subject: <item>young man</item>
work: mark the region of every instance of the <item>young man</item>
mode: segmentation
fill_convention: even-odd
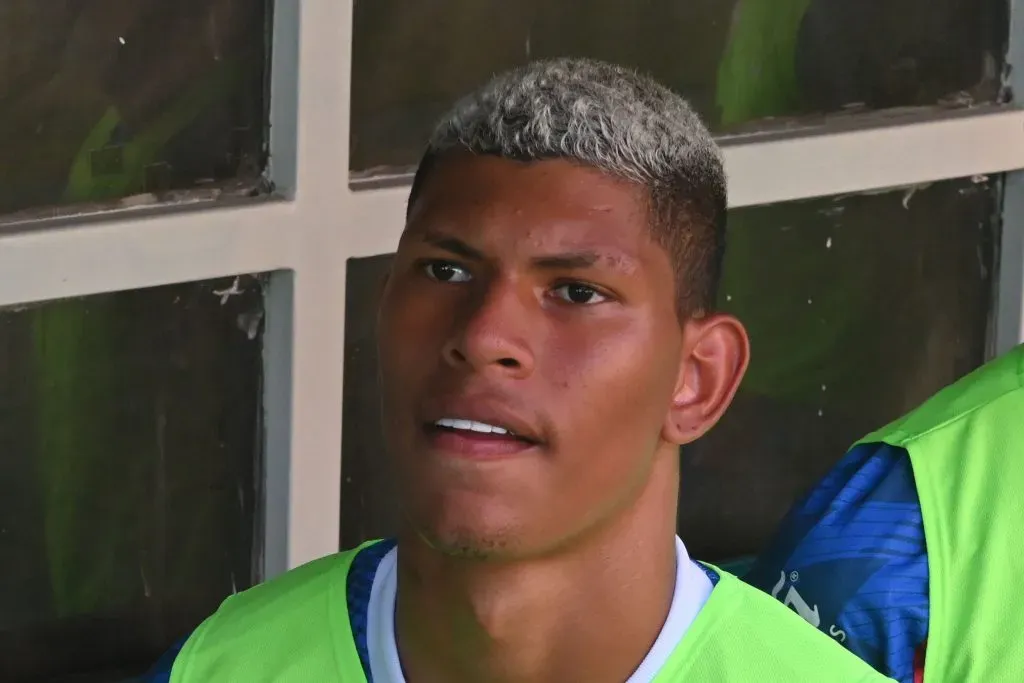
[[[1018,635],[1024,630],[1024,613],[1016,601],[1024,568],[1024,556],[1018,546],[1024,514],[1024,348],[1020,346],[936,395],[905,417],[862,440],[791,514],[747,580],[778,598],[869,663],[902,683],[925,681],[967,683],[1020,681],[1024,675],[1024,648]]]
[[[725,181],[720,154],[702,123],[682,99],[649,79],[620,68],[579,59],[533,64],[501,76],[458,105],[434,133],[411,190],[406,225],[381,304],[379,334],[385,430],[399,479],[405,519],[398,537],[317,561],[231,599],[189,639],[172,666],[171,681],[370,681],[394,683],[733,681],[855,682],[885,679],[769,597],[722,572],[693,562],[675,532],[680,446],[707,432],[727,408],[748,362],[748,344],[740,322],[711,310],[724,245]]]

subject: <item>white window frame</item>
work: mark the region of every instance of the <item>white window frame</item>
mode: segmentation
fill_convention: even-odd
[[[250,273],[273,272],[268,293],[265,344],[266,506],[265,573],[268,577],[338,549],[339,529],[346,267],[347,259],[393,252],[403,225],[407,188],[352,190],[347,181],[352,18],[352,0],[278,0],[275,9],[272,68],[270,176],[276,187],[275,198],[216,208],[176,207],[9,225],[0,236],[0,305],[12,305]],[[945,179],[1014,171],[1024,168],[1024,111],[1013,108],[981,108],[936,119],[864,127],[836,133],[742,138],[724,141],[732,207],[746,206],[928,183]],[[1007,181],[994,352],[1024,341],[1024,175],[1014,173]]]

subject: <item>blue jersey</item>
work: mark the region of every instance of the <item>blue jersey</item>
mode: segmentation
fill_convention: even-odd
[[[744,579],[788,605],[809,621],[880,671],[903,683],[914,683],[916,653],[924,646],[928,630],[928,566],[922,514],[909,457],[905,450],[884,444],[863,444],[852,449],[801,503],[794,507],[765,551]]]

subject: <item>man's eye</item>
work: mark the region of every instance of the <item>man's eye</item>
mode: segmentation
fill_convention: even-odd
[[[571,304],[580,305],[597,304],[605,301],[609,298],[593,287],[579,283],[570,283],[557,287],[554,291],[555,295],[560,299]]]
[[[473,278],[467,270],[449,262],[441,261],[435,261],[424,264],[424,270],[428,277],[436,281],[446,283],[456,283],[467,282]]]

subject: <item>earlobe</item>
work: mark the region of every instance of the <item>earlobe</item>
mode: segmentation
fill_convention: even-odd
[[[749,362],[749,341],[745,330],[739,320],[727,315],[714,315],[686,322],[679,375],[672,403],[667,414],[663,430],[663,438],[668,442],[682,445],[696,440],[716,424],[730,404],[740,384]]]

